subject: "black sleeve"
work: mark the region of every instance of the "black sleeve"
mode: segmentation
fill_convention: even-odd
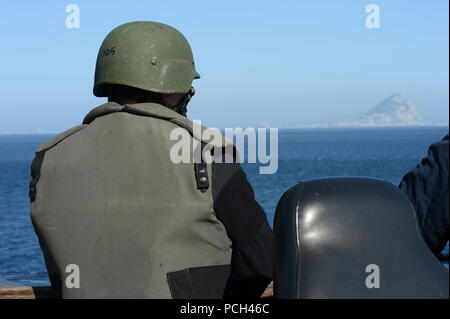
[[[426,242],[433,253],[438,254],[444,247],[449,237],[449,172],[449,143],[447,135],[442,141],[432,144],[428,151],[428,157],[424,158],[419,164],[403,177],[399,187],[409,198],[415,209],[422,234]]]
[[[214,208],[217,218],[223,223],[232,242],[233,248],[231,267],[231,274],[225,290],[224,298],[258,298],[263,292],[272,279],[273,275],[273,235],[264,211],[254,198],[253,190],[239,164],[213,164],[213,178],[212,182],[214,202]]]

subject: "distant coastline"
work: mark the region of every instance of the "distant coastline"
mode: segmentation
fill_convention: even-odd
[[[416,129],[425,128],[423,129],[430,128],[440,128],[449,127],[449,123],[435,123],[437,124],[414,125],[402,125],[368,126],[350,126],[328,125],[314,125],[316,124],[308,125],[301,125],[289,127],[279,127],[279,129]]]
[[[386,98],[362,115],[337,121],[325,121],[306,124],[290,125],[294,128],[389,128],[412,127],[449,127],[449,121],[433,122],[424,120],[420,113],[418,108],[412,99],[404,99],[401,94],[396,93]]]
[[[335,121],[329,120],[324,120],[320,122],[307,123],[309,122],[286,124],[281,124],[266,122],[255,123],[245,126],[241,125],[235,126],[227,126],[232,129],[239,128],[245,129],[250,128],[304,129],[352,129],[356,128],[367,129],[400,128],[406,128],[449,127],[449,121],[443,122],[433,122],[424,120],[420,113],[418,108],[412,99],[404,99],[399,93],[395,93],[386,98],[363,114],[357,116]],[[12,132],[0,131],[0,136],[10,135],[53,135],[55,136],[64,131],[54,133],[50,132],[45,133],[41,127],[31,132]],[[218,129],[223,132],[225,128],[222,127]],[[207,127],[213,128],[215,126],[209,126],[205,123]]]

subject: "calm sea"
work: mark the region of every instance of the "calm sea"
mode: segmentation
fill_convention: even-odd
[[[272,224],[276,205],[283,192],[300,181],[322,177],[339,176],[364,176],[382,179],[398,185],[402,177],[424,157],[430,144],[443,138],[448,132],[448,127],[432,127],[428,128],[360,129],[296,129],[279,131],[279,148],[278,171],[273,175],[258,175],[258,164],[244,164],[243,166],[254,189],[257,200],[265,210],[270,223]],[[43,257],[29,217],[29,205],[28,190],[30,171],[30,165],[34,155],[34,150],[42,143],[50,139],[53,135],[18,135],[14,136],[0,136],[0,278],[29,285],[48,285]]]

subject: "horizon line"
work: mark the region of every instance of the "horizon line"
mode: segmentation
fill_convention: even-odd
[[[268,126],[258,127],[256,128],[276,128],[280,130],[311,130],[309,129],[318,130],[325,130],[332,129],[343,130],[350,129],[348,130],[363,129],[361,130],[368,129],[376,130],[379,129],[411,129],[442,128],[449,128],[449,123],[444,124],[430,125],[421,125],[399,126],[346,126],[331,126],[327,127],[323,126],[309,126],[287,127],[272,127]],[[14,132],[0,133],[0,136],[23,136],[30,135],[34,136],[45,135],[57,135],[63,133],[64,131],[58,132]],[[227,128],[217,128],[220,130],[223,130]],[[252,126],[246,127],[251,128]],[[236,128],[240,126],[234,127]]]

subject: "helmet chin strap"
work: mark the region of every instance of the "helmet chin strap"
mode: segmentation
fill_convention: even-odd
[[[189,91],[185,94],[182,100],[178,105],[174,106],[170,106],[166,104],[166,106],[170,108],[180,114],[184,116],[186,116],[187,110],[187,105],[191,99],[195,94],[195,90],[192,86]]]

